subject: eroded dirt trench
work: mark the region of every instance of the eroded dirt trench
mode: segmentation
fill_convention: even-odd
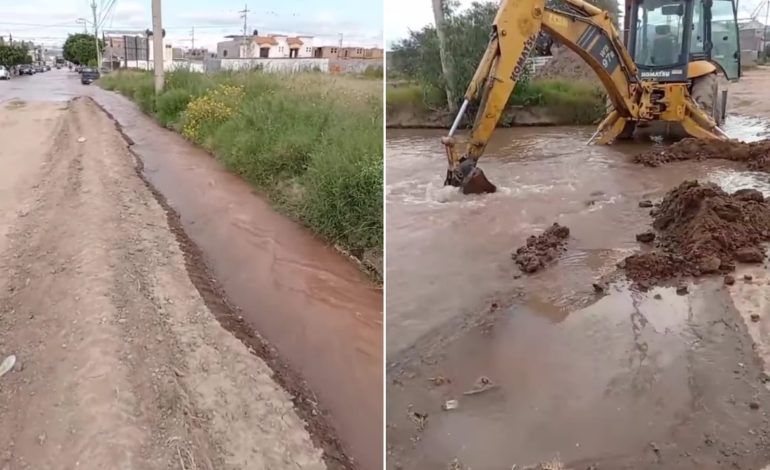
[[[306,422],[298,415],[290,395],[277,382],[270,367],[220,325],[205,299],[188,276],[185,257],[163,208],[136,172],[137,163],[114,124],[89,98],[59,104],[6,102],[0,112],[0,140],[12,143],[0,149],[0,156],[15,178],[3,181],[2,212],[4,235],[0,242],[0,355],[16,355],[16,365],[0,378],[0,467],[10,469],[103,468],[317,468],[326,468],[320,443],[314,442]]]
[[[770,463],[768,409],[768,306],[770,277],[764,264],[737,265],[735,285],[725,285],[721,276],[702,277],[681,296],[674,287],[651,286],[647,292],[632,289],[622,280],[598,295],[592,283],[616,271],[618,261],[646,249],[634,236],[651,228],[650,208],[639,206],[644,199],[659,202],[667,192],[687,179],[715,183],[729,192],[752,187],[770,196],[769,174],[748,169],[743,163],[722,160],[680,161],[656,169],[633,163],[633,156],[648,148],[640,145],[584,146],[592,131],[588,128],[498,129],[481,164],[487,175],[501,190],[495,195],[468,198],[440,186],[444,162],[438,140],[442,132],[398,131],[388,132],[387,190],[388,368],[388,468],[419,469],[459,468],[488,469],[512,468],[558,458],[568,469],[606,468],[759,469]],[[566,250],[555,263],[530,275],[523,274],[510,255],[533,233],[540,233],[555,222],[570,228]],[[765,116],[732,115],[727,130],[744,139],[767,137]],[[493,384],[486,392],[468,394],[481,377]],[[759,91],[739,90],[738,96],[758,96]]]

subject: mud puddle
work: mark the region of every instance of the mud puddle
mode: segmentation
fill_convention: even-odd
[[[640,200],[656,200],[686,179],[717,182],[730,192],[750,186],[767,192],[767,174],[746,171],[742,165],[727,161],[684,161],[667,165],[664,171],[633,164],[631,157],[649,146],[638,144],[585,147],[589,128],[498,129],[480,166],[500,190],[494,195],[467,197],[440,185],[446,164],[438,141],[442,131],[389,131],[387,144],[388,336],[388,444],[390,468],[445,468],[454,459],[472,469],[496,469],[533,463],[558,456],[582,469],[597,461],[600,468],[644,468],[668,461],[666,468],[723,468],[733,463],[755,469],[769,460],[755,449],[765,442],[764,413],[749,409],[748,399],[758,399],[766,407],[758,366],[745,327],[720,279],[705,280],[685,297],[676,297],[673,290],[656,290],[640,296],[622,288],[601,299],[593,290],[592,281],[616,269],[617,262],[641,248],[634,235],[650,227],[650,208],[639,208]],[[511,251],[555,222],[571,228],[566,251],[555,265],[524,278],[510,257]],[[491,377],[500,387],[473,400],[462,395],[480,375]],[[457,410],[442,411],[441,406],[448,400],[459,399]],[[451,379],[449,386],[433,387],[430,377]]]
[[[380,468],[382,450],[382,295],[353,264],[305,230],[276,212],[243,181],[224,170],[210,155],[186,142],[178,135],[160,128],[123,97],[93,88],[89,93],[122,124],[123,131],[133,142],[132,149],[143,162],[145,177],[179,215],[178,223],[199,250],[198,255],[215,278],[214,283],[238,310],[239,318],[227,320],[227,327],[236,331],[254,328],[249,334],[264,338],[274,349],[262,353],[279,356],[310,390],[299,399],[308,401],[299,405],[312,413],[304,415],[326,452],[326,461],[330,468]],[[314,425],[316,409],[334,429]],[[340,437],[346,455],[339,454],[333,433]],[[254,400],[260,399],[256,390]]]
[[[492,327],[476,328],[439,350],[425,349],[419,352],[420,361],[391,373],[388,395],[389,468],[420,469],[442,469],[455,458],[470,469],[497,469],[540,462],[558,455],[570,468],[583,469],[594,463],[599,468],[742,468],[757,469],[770,462],[767,414],[770,398],[760,378],[761,369],[745,327],[722,280],[711,280],[694,287],[690,296],[677,296],[673,289],[661,288],[643,295],[619,288],[589,307],[583,308],[556,322],[525,305],[512,306]],[[498,387],[476,396],[463,395],[480,374],[489,377]],[[448,399],[458,399],[457,409],[445,412],[440,406]],[[413,413],[426,417],[420,430]],[[441,385],[428,379],[442,377]]]

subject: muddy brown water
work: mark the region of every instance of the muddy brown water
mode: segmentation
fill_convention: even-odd
[[[601,299],[592,291],[593,280],[613,270],[617,261],[640,248],[634,236],[650,226],[649,210],[637,207],[641,199],[656,199],[685,179],[712,180],[731,190],[755,186],[770,195],[768,175],[741,171],[729,161],[685,162],[653,170],[630,163],[630,156],[644,148],[640,145],[586,146],[591,128],[500,129],[495,133],[481,166],[500,191],[493,195],[467,197],[441,186],[445,163],[439,141],[442,131],[391,130],[387,138],[387,258],[388,468],[421,469],[445,468],[455,459],[472,469],[499,469],[559,457],[578,466],[599,463],[599,468],[644,468],[665,462],[664,468],[722,468],[730,464],[753,469],[770,461],[768,452],[757,450],[767,444],[768,393],[758,378],[762,370],[734,301],[718,280],[704,281],[683,298],[664,288],[638,295],[619,285]],[[521,277],[509,255],[529,237],[555,222],[570,227],[571,235],[566,254],[555,265],[531,276]],[[767,128],[762,121],[731,116],[727,129],[746,141],[764,134]],[[478,396],[463,396],[480,374],[490,377],[499,387]],[[448,399],[459,399],[459,409],[442,412],[441,405]],[[413,412],[429,415],[422,430],[415,421]],[[436,387],[427,379],[440,376],[452,382]],[[760,404],[760,413],[748,407],[751,400]]]
[[[364,469],[380,468],[382,452],[382,293],[348,260],[304,229],[276,212],[241,179],[229,173],[208,154],[185,141],[178,135],[160,128],[123,97],[91,88],[90,93],[120,122],[126,135],[134,141],[133,150],[143,160],[145,176],[180,216],[183,229],[202,251],[207,264],[228,297],[239,309],[243,319],[272,344],[284,360],[306,380],[321,406],[330,413],[330,418],[349,454]]]

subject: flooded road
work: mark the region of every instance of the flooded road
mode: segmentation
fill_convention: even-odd
[[[641,199],[656,199],[686,179],[712,180],[729,190],[753,186],[770,195],[769,175],[738,170],[732,161],[683,162],[657,169],[630,164],[630,158],[646,145],[585,146],[593,128],[498,128],[481,163],[488,178],[499,186],[498,194],[464,197],[453,188],[441,187],[446,162],[438,140],[444,131],[389,130],[387,141],[387,270],[388,438],[389,468],[444,469],[456,458],[462,468],[497,469],[543,461],[558,456],[580,469],[597,462],[600,468],[645,468],[662,464],[666,468],[759,468],[770,461],[770,452],[756,450],[768,441],[766,414],[749,408],[752,401],[765,411],[770,405],[767,392],[759,377],[763,368],[754,351],[746,324],[747,311],[762,311],[766,303],[747,305],[741,294],[731,294],[718,279],[702,282],[683,298],[666,289],[636,295],[619,285],[600,300],[593,291],[592,281],[615,270],[616,262],[640,248],[634,235],[650,227],[649,210],[637,207]],[[533,233],[538,233],[555,221],[571,229],[567,251],[556,265],[531,276],[521,277],[509,255]],[[767,133],[765,121],[730,116],[727,131],[747,141]],[[490,378],[497,388],[476,396],[465,396],[480,375]],[[440,407],[449,399],[459,400],[458,409],[444,412]],[[765,270],[758,271],[753,286],[766,284]]]
[[[392,358],[424,334],[453,317],[478,310],[484,302],[500,302],[517,284],[512,277],[518,272],[509,256],[530,235],[555,222],[571,227],[572,237],[567,255],[559,262],[570,269],[548,271],[528,278],[526,289],[556,317],[568,314],[569,307],[592,293],[590,281],[612,268],[617,261],[639,247],[633,235],[645,229],[649,222],[648,212],[637,207],[641,199],[655,199],[686,178],[708,179],[739,186],[747,182],[767,182],[767,176],[735,171],[732,162],[688,162],[668,166],[663,170],[644,168],[629,162],[631,156],[647,147],[642,144],[622,144],[610,146],[585,145],[593,129],[586,127],[497,129],[480,164],[491,181],[499,186],[498,194],[483,196],[463,196],[453,188],[442,187],[446,164],[439,141],[444,131],[408,130],[388,130],[388,145],[386,202],[388,247],[387,356]]]
[[[122,96],[94,89],[96,99],[122,124],[124,132],[134,141],[133,149],[144,162],[144,174],[180,215],[185,232],[203,251],[206,263],[230,300],[238,307],[246,322],[269,341],[308,384],[322,406],[330,412],[331,420],[350,453],[366,469],[375,469],[381,460],[382,424],[382,293],[348,260],[302,227],[277,213],[242,180],[228,172],[204,151],[190,144],[177,134],[161,129]]]
[[[382,291],[371,283],[350,261],[303,228],[274,211],[248,184],[228,172],[207,153],[186,141],[179,135],[161,128],[124,97],[92,86],[82,86],[74,73],[62,70],[0,82],[0,101],[65,101],[77,95],[91,96],[119,122],[125,135],[134,142],[132,150],[143,161],[143,174],[179,215],[179,223],[188,237],[197,245],[211,274],[242,317],[242,322],[273,346],[282,360],[305,381],[313,394],[309,408],[319,407],[326,412],[347,453],[365,470],[380,468],[382,455]],[[260,390],[254,390],[254,400],[261,400]],[[317,434],[324,429],[312,429],[321,440],[328,438]],[[344,456],[326,455],[333,461]]]

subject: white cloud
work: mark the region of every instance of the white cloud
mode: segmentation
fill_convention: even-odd
[[[340,32],[344,34],[344,43],[352,45],[377,46],[383,44],[383,30],[367,27],[347,16],[348,12],[324,11],[312,13],[302,10],[296,13],[280,12],[252,7],[248,24],[249,31],[256,29],[264,34],[273,33],[313,35],[315,45],[338,44]],[[25,0],[24,2],[2,7],[2,16],[0,20],[0,35],[7,37],[10,32],[17,39],[33,40],[48,45],[61,45],[68,34],[83,32],[83,25],[76,22],[77,18],[86,18],[90,23],[92,16],[87,0]],[[192,6],[185,8],[170,2],[164,5],[163,18],[168,40],[175,46],[187,47],[191,45],[191,27],[196,25],[196,47],[216,48],[216,43],[229,34],[241,34],[243,25],[238,12],[241,7],[232,4],[227,6],[207,4],[201,7],[196,6],[202,2],[190,2]],[[116,0],[114,10],[106,17],[101,30],[131,30],[142,31],[151,27],[150,0]],[[97,0],[97,4],[108,3],[110,0]],[[87,28],[92,31],[92,25]]]

